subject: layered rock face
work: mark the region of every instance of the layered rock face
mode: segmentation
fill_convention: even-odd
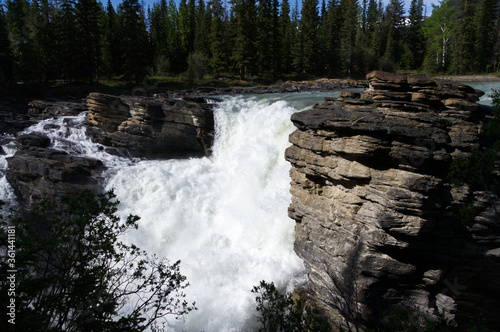
[[[161,96],[149,97],[114,96],[97,93],[91,93],[87,99],[88,112],[87,123],[88,132],[94,141],[108,146],[127,151],[131,155],[135,157],[158,158],[182,158],[206,156],[210,154],[213,141],[214,122],[213,115],[213,104],[209,104],[203,99],[188,100],[161,98]]]
[[[18,150],[14,156],[7,159],[9,167],[6,175],[7,179],[14,189],[24,208],[29,208],[45,199],[54,200],[86,189],[96,193],[100,191],[99,176],[105,168],[101,161],[95,159],[72,156],[63,151],[51,149],[49,137],[36,134],[19,135],[16,140]]]
[[[472,151],[480,148],[483,129],[489,111],[477,104],[480,92],[462,84],[419,77],[409,77],[376,71],[366,75],[371,88],[365,93],[343,93],[343,98],[326,100],[309,110],[294,114],[292,120],[297,129],[290,137],[291,147],[286,150],[286,159],[292,164],[291,175],[292,201],[288,215],[296,221],[295,251],[303,259],[309,275],[311,293],[319,305],[326,309],[337,324],[344,325],[348,319],[352,324],[380,328],[382,313],[393,310],[397,306],[408,308],[411,312],[443,320],[462,329],[482,314],[489,325],[495,327],[500,298],[500,223],[495,213],[500,205],[484,187],[473,188],[465,185],[451,185],[448,174],[453,159],[470,157]],[[476,214],[470,222],[462,221],[458,215],[473,205]]]

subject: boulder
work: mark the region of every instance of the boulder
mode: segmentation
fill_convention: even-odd
[[[310,291],[317,304],[324,309],[335,324],[346,327],[347,321],[360,327],[377,328],[382,314],[400,306],[420,315],[436,320],[444,319],[448,325],[457,325],[463,330],[482,313],[493,330],[498,318],[495,310],[500,304],[500,230],[495,212],[500,204],[483,189],[450,183],[448,169],[455,158],[466,158],[482,144],[483,125],[491,110],[474,103],[480,93],[467,86],[421,77],[410,77],[377,71],[366,75],[371,88],[359,98],[357,94],[342,94],[339,99],[329,98],[308,110],[293,114],[292,120],[297,129],[290,137],[291,146],[285,151],[285,157],[292,165],[290,173],[292,199],[288,215],[296,221],[295,251],[304,261],[309,277]],[[472,206],[477,214],[468,221],[461,221],[458,215]]]
[[[35,134],[19,135],[16,140],[18,150],[14,156],[7,158],[8,166],[6,177],[14,190],[23,207],[28,208],[44,199],[55,200],[73,193],[86,189],[98,194],[100,190],[100,174],[105,168],[101,161],[93,159],[74,156],[62,151],[49,148],[50,140],[47,136]]]

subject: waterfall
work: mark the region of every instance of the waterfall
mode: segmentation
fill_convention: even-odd
[[[289,165],[284,159],[284,152],[288,144],[288,136],[294,129],[289,117],[294,113],[337,93],[306,93],[223,97],[224,101],[215,107],[216,137],[211,158],[152,161],[117,157],[106,153],[104,146],[90,142],[84,123],[86,114],[44,120],[25,130],[24,133],[40,132],[50,137],[52,148],[66,151],[71,154],[99,159],[108,167],[105,176],[107,189],[113,189],[120,201],[119,213],[123,218],[132,213],[141,217],[138,230],[129,232],[123,240],[137,245],[151,254],[168,258],[172,263],[181,259],[181,270],[191,285],[186,290],[188,302],[196,301],[197,311],[193,311],[182,319],[168,318],[169,331],[255,331],[258,325],[255,309],[255,295],[250,291],[263,280],[273,282],[281,289],[291,291],[297,285],[306,283],[305,270],[302,262],[293,251],[294,233],[294,222],[286,216],[290,201],[289,186]],[[7,153],[0,156],[0,199],[15,205],[15,196],[5,177],[7,166],[6,158],[16,153],[12,136],[2,148]]]
[[[131,213],[140,215],[139,230],[130,234],[128,240],[149,251],[173,260],[181,259],[181,270],[186,276],[191,285],[187,290],[188,301],[196,301],[198,310],[187,315],[184,321],[171,321],[173,331],[239,331],[255,329],[255,301],[251,289],[262,280],[270,281],[291,291],[293,286],[306,280],[302,262],[293,251],[294,223],[286,214],[290,200],[289,187],[289,165],[284,159],[283,154],[288,144],[288,136],[293,130],[293,126],[289,120],[292,113],[298,110],[284,101],[259,100],[255,98],[228,97],[215,110],[216,132],[213,156],[209,158],[165,161],[143,161],[129,167],[111,171],[106,189],[114,189],[121,204],[121,212],[124,216]]]

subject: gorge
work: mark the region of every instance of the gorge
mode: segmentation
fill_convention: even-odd
[[[485,197],[482,192],[469,192],[464,188],[453,189],[444,179],[445,167],[455,155],[466,155],[477,146],[483,114],[475,103],[476,92],[468,88],[452,88],[444,83],[421,80],[418,90],[405,78],[376,72],[371,81],[376,93],[361,96],[362,89],[340,93],[332,91],[283,94],[218,96],[223,100],[216,105],[196,100],[175,100],[166,104],[192,105],[195,110],[213,108],[213,142],[208,152],[202,144],[195,154],[178,159],[149,159],[152,155],[138,153],[141,149],[129,150],[122,144],[124,135],[113,129],[136,130],[154,136],[152,130],[165,128],[158,124],[167,106],[157,101],[145,108],[140,98],[92,95],[87,99],[89,108],[105,100],[129,113],[132,117],[114,118],[100,130],[92,129],[87,114],[56,114],[54,119],[39,102],[30,112],[38,115],[38,122],[17,136],[17,149],[11,135],[3,140],[1,200],[14,200],[13,189],[16,180],[33,180],[33,188],[39,188],[38,180],[48,184],[47,192],[72,179],[72,168],[87,175],[103,189],[114,189],[120,201],[120,215],[136,214],[141,217],[139,231],[127,234],[127,240],[149,251],[173,260],[181,259],[181,269],[191,284],[187,292],[190,301],[196,301],[199,309],[179,321],[171,320],[170,331],[243,331],[256,329],[254,297],[249,290],[261,280],[273,281],[282,289],[292,290],[309,282],[311,294],[327,309],[331,300],[329,279],[352,265],[348,280],[359,288],[357,310],[360,324],[371,324],[373,293],[391,304],[408,303],[429,315],[435,315],[440,308],[446,308],[447,320],[460,326],[478,313],[475,308],[487,315],[495,306],[497,288],[497,237],[486,214],[469,226],[446,215],[446,203],[457,207],[469,197]],[[36,158],[41,152],[49,164],[62,166],[61,172],[48,172],[43,167],[30,170],[19,166],[28,153]],[[175,128],[196,124],[192,113],[178,112],[185,121],[176,121]],[[6,184],[6,158],[15,154],[8,171],[15,179]],[[202,142],[197,128],[184,130],[193,135],[192,144]],[[430,95],[448,92],[446,106]],[[93,130],[101,141],[97,143],[90,139]],[[487,291],[484,303],[474,302]],[[469,314],[459,318],[464,306]],[[338,313],[329,308],[333,317],[339,317]],[[149,127],[151,118],[156,126]],[[24,174],[13,176],[16,170]]]

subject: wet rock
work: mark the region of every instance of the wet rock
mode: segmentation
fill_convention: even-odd
[[[6,175],[7,179],[12,186],[23,207],[28,208],[44,199],[55,200],[73,193],[87,189],[95,193],[100,192],[100,174],[105,168],[100,160],[73,156],[65,152],[48,148],[51,140],[46,136],[33,134],[19,136],[16,140],[19,149],[14,156],[7,159],[9,167]]]

